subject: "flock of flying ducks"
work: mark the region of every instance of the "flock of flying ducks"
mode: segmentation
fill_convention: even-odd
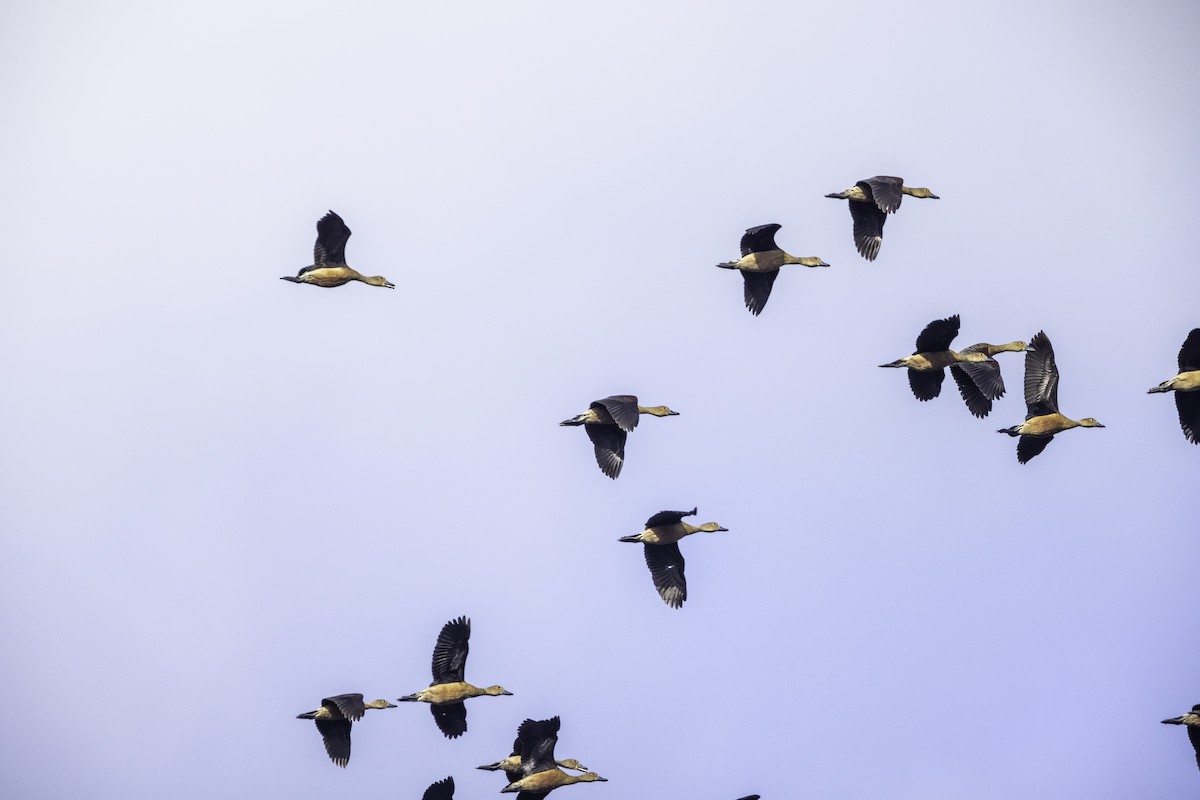
[[[980,342],[956,352],[949,347],[960,331],[959,315],[930,322],[917,337],[915,352],[880,367],[906,369],[912,394],[922,402],[938,397],[948,368],[970,413],[984,419],[1005,389],[996,355],[1003,352],[1025,352],[1024,394],[1027,411],[1025,422],[997,431],[1018,438],[1017,459],[1022,465],[1041,453],[1057,434],[1075,427],[1104,428],[1095,418],[1071,419],[1058,411],[1059,373],[1050,339],[1041,330],[1029,340],[997,345]],[[477,769],[505,771],[508,783],[501,792],[518,792],[518,800],[538,800],[554,789],[574,783],[606,781],[574,759],[555,760],[554,752],[561,721],[556,717],[544,720],[523,720],[509,757]],[[437,727],[449,739],[467,732],[465,700],[474,697],[512,695],[498,684],[481,689],[464,678],[471,623],[462,616],[444,624],[433,652],[431,686],[399,698],[398,702],[428,702]],[[662,511],[650,517],[641,533],[620,537],[619,542],[641,542],[655,588],[667,606],[680,609],[687,596],[680,540],[693,533],[728,531],[714,521],[695,526],[682,520],[698,512]],[[559,424],[563,426],[583,426],[592,443],[597,464],[606,477],[617,479],[624,463],[626,439],[643,414],[659,417],[679,415],[665,405],[642,407],[634,395],[614,395],[592,402],[586,411]],[[869,262],[879,256],[886,217],[899,209],[903,196],[940,199],[928,189],[904,186],[901,178],[877,175],[826,197],[848,200],[856,249]],[[819,256],[795,257],[778,248],[773,237],[782,226],[774,223],[748,228],[741,239],[741,259],[716,265],[743,274],[745,307],[756,316],[764,310],[781,266],[829,267]],[[382,276],[365,276],[345,264],[345,246],[351,232],[339,215],[330,211],[318,221],[313,264],[282,280],[331,288],[355,281],[394,290],[394,285]],[[345,768],[350,758],[350,727],[369,710],[397,707],[384,699],[364,703],[363,694],[344,694],[322,699],[320,708],[297,717],[314,720],[332,763]],[[1200,327],[1190,331],[1178,354],[1178,374],[1148,392],[1174,392],[1180,425],[1188,442],[1200,445]],[[1200,767],[1200,703],[1188,713],[1162,722],[1185,726]],[[453,777],[429,785],[422,800],[453,800]],[[739,800],[759,800],[757,794]]]

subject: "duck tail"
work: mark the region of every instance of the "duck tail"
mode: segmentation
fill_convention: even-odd
[[[1149,389],[1147,393],[1153,393],[1168,392],[1172,390],[1171,381],[1166,381],[1153,388]]]
[[[1012,437],[1016,437],[1021,435],[1019,430],[1020,426],[1012,426],[1008,428],[999,429],[995,432],[1003,433],[1007,434]]]
[[[303,282],[298,277],[288,276],[281,276],[280,279],[295,283],[299,283]]]
[[[633,535],[620,537],[618,541],[625,542],[639,542],[642,540],[640,538],[641,534],[637,534]]]
[[[577,426],[585,424],[587,414],[582,414],[564,421],[560,422],[560,426]]]
[[[719,268],[732,269],[737,269],[736,262],[730,261],[728,262],[722,262],[715,265]]]
[[[418,693],[408,695],[397,698],[398,702],[418,702]]]

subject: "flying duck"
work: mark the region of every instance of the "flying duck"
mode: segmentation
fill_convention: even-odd
[[[1148,393],[1170,392],[1174,391],[1179,421],[1186,439],[1195,444],[1200,444],[1200,328],[1196,328],[1189,333],[1178,354],[1178,375],[1148,390]]]
[[[660,511],[646,521],[644,530],[637,534],[618,538],[623,542],[640,542],[644,544],[644,556],[656,589],[665,603],[672,608],[680,608],[688,596],[684,571],[684,560],[678,544],[681,539],[696,532],[717,532],[729,530],[714,522],[707,522],[697,527],[682,521],[683,517],[694,516],[698,509],[694,507],[691,512],[679,511]]]
[[[325,748],[333,763],[345,769],[350,758],[351,744],[350,734],[352,722],[360,720],[367,709],[395,708],[396,706],[382,699],[364,703],[362,694],[352,693],[323,699],[319,709],[297,715],[297,719],[313,719],[324,741]]]
[[[1057,433],[1076,427],[1105,428],[1092,417],[1075,421],[1059,413],[1057,393],[1059,375],[1051,343],[1042,330],[1032,338],[1025,360],[1024,394],[1027,407],[1026,422],[996,432],[1020,437],[1017,447],[1018,462],[1024,464],[1042,452]]]
[[[794,264],[810,267],[826,267],[831,266],[818,257],[799,257],[793,256],[778,248],[774,240],[775,233],[781,228],[781,224],[773,223],[747,229],[741,239],[741,260],[718,263],[719,268],[739,270],[744,278],[744,302],[752,315],[759,315],[766,304],[781,265]]]
[[[615,480],[620,474],[624,459],[624,450],[627,434],[637,426],[641,414],[648,414],[659,417],[679,415],[666,406],[645,407],[638,405],[636,395],[616,395],[592,402],[588,410],[572,418],[561,422],[559,426],[576,426],[583,425],[594,446],[595,456],[598,466],[605,475]]]
[[[467,731],[465,699],[481,696],[496,696],[513,694],[497,684],[482,689],[464,681],[465,664],[469,650],[470,621],[463,616],[445,623],[439,635],[433,651],[432,662],[433,681],[429,687],[415,693],[398,698],[402,702],[423,702],[430,703],[431,712],[439,729],[448,738],[457,738]]]
[[[915,188],[904,186],[901,178],[889,176],[876,176],[856,182],[855,186],[842,192],[824,195],[829,198],[849,200],[849,206],[853,221],[853,232],[856,248],[862,257],[870,261],[875,260],[881,247],[883,229],[887,216],[899,209],[904,194],[918,198],[941,199],[926,188]]]
[[[571,775],[558,768],[554,756],[554,749],[560,724],[559,716],[546,720],[527,719],[519,726],[517,740],[520,746],[521,766],[522,777],[509,783],[501,793],[519,792],[517,800],[539,800],[547,793],[559,787],[580,782],[604,782],[608,780],[591,771],[578,775]]]
[[[394,285],[382,276],[365,276],[346,265],[344,252],[346,243],[351,233],[339,215],[330,211],[317,222],[318,237],[314,246],[314,263],[299,270],[296,276],[284,276],[280,279],[296,283],[305,283],[328,288],[340,286],[354,280],[360,281],[369,285],[395,289]]]

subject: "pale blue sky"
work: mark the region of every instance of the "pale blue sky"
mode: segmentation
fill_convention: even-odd
[[[1193,796],[1200,782],[1185,733],[1157,723],[1200,702],[1195,501],[1200,449],[1182,439],[1170,398],[1144,392],[1173,374],[1180,342],[1199,322],[1189,189],[1197,183],[1196,10],[1186,3],[606,3],[16,3],[0,11],[0,99],[6,112],[0,200],[10,254],[0,306],[7,378],[0,396],[0,674],[11,706],[2,761],[6,795],[23,798],[412,797],[452,773],[462,800],[496,794],[504,779],[472,768],[505,756],[522,718],[562,716],[558,757],[577,757],[611,782],[561,790],[577,800],[641,798],[1108,798]],[[920,405],[899,372],[875,367],[906,354],[927,321],[960,313],[960,345],[1050,335],[1062,373],[1061,410],[1109,427],[1065,433],[1025,467],[998,429],[1021,421],[1021,355],[999,356],[1009,390],[986,421],[971,418],[948,381],[940,399]],[[326,696],[352,691],[392,699],[428,684],[430,652],[442,623],[463,613],[474,620],[467,679],[515,693],[470,701],[467,736],[443,740],[424,706],[372,712],[355,728],[349,769],[330,764],[312,723],[294,719]],[[690,599],[676,612],[655,595],[639,548],[617,543],[656,510],[693,507],[731,530],[684,541]],[[556,424],[614,392],[672,406],[680,417],[642,420],[618,482],[598,472],[585,433]],[[874,174],[899,175],[943,199],[904,202],[873,264],[855,254],[846,204],[822,197]],[[743,228],[779,221],[779,246],[833,265],[784,272],[761,318],[745,312],[740,277],[712,265],[735,257]],[[315,221],[329,208],[347,220],[349,263],[398,287],[324,290],[277,280],[310,262]]]

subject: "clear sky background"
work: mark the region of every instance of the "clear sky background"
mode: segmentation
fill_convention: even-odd
[[[1184,731],[1158,724],[1200,702],[1196,509],[1200,448],[1184,441],[1171,399],[1145,391],[1174,374],[1178,346],[1200,320],[1191,189],[1198,184],[1197,9],[1189,3],[484,3],[18,2],[0,10],[2,214],[8,255],[0,306],[5,381],[0,397],[0,674],[7,698],[2,793],[11,798],[418,798],[428,783],[454,774],[461,800],[495,795],[504,778],[472,768],[507,755],[521,719],[562,715],[558,757],[577,757],[611,782],[559,790],[578,800],[642,798],[1110,798],[1195,796],[1200,780]],[[1021,354],[999,355],[1009,391],[986,421],[971,418],[948,379],[940,399],[918,404],[902,372],[875,366],[908,354],[925,323],[959,313],[962,345],[1050,335],[1060,363],[1062,412],[1109,426],[1065,433],[1025,467],[998,429],[1023,420]],[[442,623],[463,613],[474,620],[467,680],[515,693],[470,701],[468,734],[446,741],[423,705],[371,712],[355,729],[348,770],[330,764],[313,724],[294,717],[345,691],[392,699],[428,685],[431,648]],[[672,611],[655,594],[639,547],[618,543],[655,511],[692,508],[730,529],[685,540],[689,601]],[[585,432],[556,424],[615,392],[673,407],[681,416],[641,421],[618,482],[599,473]],[[847,203],[822,197],[875,174],[899,175],[943,199],[904,201],[873,264],[854,253]],[[778,221],[780,247],[831,262],[831,269],[785,268],[761,318],[744,310],[741,277],[712,265],[736,257],[743,229]],[[277,280],[310,263],[316,220],[330,208],[347,220],[349,264],[395,282],[395,292],[354,284],[331,291]]]

